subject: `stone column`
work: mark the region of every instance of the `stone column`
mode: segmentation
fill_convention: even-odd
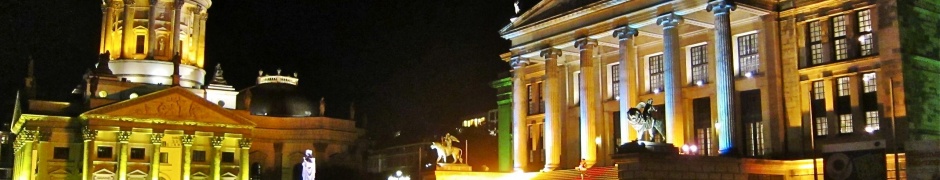
[[[12,174],[14,179],[19,180],[19,174],[20,176],[22,170],[21,165],[22,159],[26,157],[22,155],[22,151],[21,149],[23,144],[20,136],[19,133],[11,145],[13,145],[14,159],[13,165],[12,170],[13,168],[13,174]]]
[[[526,74],[525,69],[529,60],[518,56],[512,58],[510,63],[514,70],[513,75],[513,129],[513,167],[515,172],[523,172],[527,166],[528,160],[527,138],[528,134],[527,129],[527,123],[526,119],[528,112],[526,81]]]
[[[23,130],[18,134],[20,141],[20,151],[19,166],[15,168],[21,169],[17,172],[19,173],[15,179],[22,180],[26,180],[33,179],[34,172],[33,165],[34,160],[33,157],[33,148],[37,133],[35,130]]]
[[[182,168],[181,172],[182,176],[182,180],[190,180],[191,173],[192,155],[192,148],[194,137],[194,135],[185,135],[185,134],[181,136],[181,140],[183,145],[182,151],[182,164],[181,168]]]
[[[709,3],[706,9],[714,13],[715,20],[716,64],[716,94],[718,119],[717,120],[719,127],[715,127],[718,131],[718,136],[719,154],[724,155],[734,154],[734,127],[735,121],[734,114],[734,80],[732,56],[732,44],[730,22],[730,12],[734,10],[737,6],[731,0],[718,0]]]
[[[159,0],[150,0],[150,10],[148,13],[149,18],[148,21],[148,34],[147,38],[148,40],[148,44],[147,59],[149,59],[153,60],[156,52],[155,50],[157,37],[155,18],[157,14],[156,12],[156,8],[159,2]]]
[[[240,153],[240,160],[239,158],[240,165],[239,176],[238,176],[240,180],[249,180],[250,176],[250,163],[249,158],[250,152],[250,148],[252,144],[252,140],[249,138],[243,138],[239,141]]]
[[[200,26],[198,39],[196,49],[196,58],[192,61],[195,61],[197,66],[200,67],[204,67],[205,46],[206,28],[206,22],[208,17],[208,13],[202,13],[199,17],[199,26]]]
[[[124,21],[122,41],[121,50],[121,58],[128,58],[133,54],[130,49],[129,44],[135,40],[133,36],[134,34],[133,29],[134,31],[134,11],[133,7],[136,1],[133,0],[124,0],[124,6],[125,4],[124,13]]]
[[[36,152],[37,158],[32,162],[36,163],[35,168],[35,175],[32,179],[51,179],[49,176],[49,163],[48,159],[52,159],[49,157],[45,157],[46,154],[53,154],[49,152],[52,147],[50,143],[51,131],[47,130],[37,131],[36,138]]]
[[[182,13],[183,9],[182,8],[185,3],[184,0],[175,0],[174,3],[175,8],[174,19],[173,24],[174,26],[171,32],[172,38],[172,42],[168,44],[170,44],[172,50],[170,54],[171,58],[177,53],[181,51],[180,35],[181,29],[181,21]]]
[[[129,150],[130,148],[128,144],[131,133],[131,131],[117,131],[120,151],[119,152],[118,161],[117,172],[116,172],[118,180],[127,180],[127,170],[128,166],[127,164],[129,156]]]
[[[153,146],[153,147],[150,165],[150,171],[149,175],[151,180],[159,180],[159,175],[161,163],[160,161],[161,157],[161,152],[162,140],[165,134],[161,133],[153,133],[151,137],[151,142]]]
[[[682,116],[681,112],[682,101],[680,75],[680,59],[678,25],[682,22],[682,17],[674,13],[671,13],[661,16],[657,20],[657,24],[663,27],[663,43],[664,47],[663,58],[664,78],[665,104],[665,132],[661,132],[666,138],[666,143],[676,143],[676,136],[683,137],[682,132],[675,131],[675,122],[679,120]]]
[[[105,1],[103,1],[101,5],[102,16],[101,25],[101,35],[99,49],[99,54],[103,54],[106,50],[106,38],[108,35],[107,31],[108,27],[109,15],[108,11],[110,4],[109,2]]]
[[[579,89],[580,93],[580,132],[581,158],[585,160],[587,167],[592,167],[596,162],[597,146],[595,142],[596,132],[597,108],[599,107],[598,98],[598,85],[597,72],[593,62],[594,50],[598,43],[596,39],[583,38],[576,41],[575,45],[580,51],[580,59],[581,81]]]
[[[92,155],[95,150],[95,140],[97,136],[97,130],[93,130],[87,127],[83,128],[83,144],[82,169],[82,180],[90,180],[91,178],[93,164]]]
[[[633,37],[637,36],[638,32],[637,30],[625,25],[615,29],[613,36],[619,40],[619,66],[618,73],[620,78],[619,85],[619,95],[620,117],[619,122],[620,120],[620,134],[621,144],[630,141],[629,132],[628,111],[636,102],[637,92],[635,84],[636,63],[629,60],[628,49],[631,48]]]
[[[224,138],[223,136],[215,136],[211,138],[211,143],[213,151],[213,156],[212,154],[213,159],[211,169],[212,167],[212,176],[213,180],[221,180],[221,149]]]
[[[113,34],[115,19],[115,14],[117,10],[119,5],[113,1],[108,4],[107,17],[107,21],[104,28],[102,36],[104,36],[104,50],[100,53],[109,52],[111,54],[110,58],[118,57],[120,53],[113,50],[115,45],[119,45],[122,43],[115,43],[115,38],[114,40]]]
[[[551,171],[559,167],[561,153],[561,124],[563,103],[561,95],[562,89],[562,83],[559,82],[559,74],[558,59],[562,54],[561,50],[552,48],[542,50],[541,55],[545,60],[545,81],[543,91],[543,95],[548,98],[545,101],[544,141],[545,157],[545,166],[543,171]]]
[[[191,45],[187,50],[189,51],[186,52],[187,56],[184,56],[183,60],[185,60],[184,62],[196,62],[197,47],[199,46],[199,38],[202,34],[201,29],[205,28],[201,22],[203,11],[206,9],[202,6],[196,6],[195,8],[191,8],[192,14],[191,18],[192,20],[190,26],[192,30],[192,35],[190,39],[188,39]]]

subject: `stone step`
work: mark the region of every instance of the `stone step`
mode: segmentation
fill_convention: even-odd
[[[587,169],[584,173],[583,179],[588,180],[611,180],[618,179],[618,175],[617,168],[612,166],[607,167],[594,167]],[[541,179],[562,180],[567,179],[574,180],[578,180],[582,179],[581,172],[574,169],[565,169],[561,170],[557,170],[549,172],[540,173],[532,179]]]

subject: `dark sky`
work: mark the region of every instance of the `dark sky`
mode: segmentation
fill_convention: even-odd
[[[488,85],[501,73],[509,70],[507,63],[501,61],[498,55],[508,50],[509,42],[499,37],[498,30],[507,24],[513,13],[512,0],[279,0],[272,1],[251,0],[215,0],[209,10],[206,41],[206,67],[222,62],[226,79],[238,89],[253,86],[259,68],[271,72],[280,67],[287,73],[299,72],[301,89],[310,97],[326,97],[328,116],[347,118],[349,103],[356,102],[359,120],[367,115],[370,138],[383,140],[399,129],[406,133],[400,141],[411,141],[416,137],[435,135],[456,126],[462,117],[495,108],[495,90]],[[101,19],[100,3],[93,0],[57,0],[53,1],[7,0],[0,3],[0,85],[0,115],[10,118],[15,91],[22,88],[29,55],[35,60],[40,99],[63,100],[78,83],[84,70],[93,66],[99,44]],[[533,2],[526,1],[521,6],[532,6]]]

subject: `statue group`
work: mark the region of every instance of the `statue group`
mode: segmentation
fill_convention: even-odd
[[[456,138],[448,133],[441,138],[441,142],[432,142],[431,149],[437,150],[438,157],[436,162],[443,163],[447,163],[447,157],[449,156],[453,157],[455,163],[463,163],[462,153],[462,149],[452,146],[452,142],[461,142]]]
[[[652,104],[652,99],[649,99],[645,102],[641,102],[634,108],[630,108],[627,113],[628,115],[627,119],[627,123],[633,126],[639,136],[637,140],[643,141],[658,142],[665,142],[666,136],[664,130],[665,125],[663,120],[657,120],[653,118],[652,113],[657,111]],[[659,141],[655,138],[656,133],[660,135]]]

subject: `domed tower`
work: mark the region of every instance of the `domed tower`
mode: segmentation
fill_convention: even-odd
[[[211,0],[102,0],[102,20],[100,53],[110,52],[111,61],[108,63],[114,75],[132,82],[168,85],[172,83],[172,76],[174,71],[172,59],[176,53],[181,56],[180,75],[180,85],[184,87],[200,87],[205,84],[204,56],[205,28],[207,16],[207,10],[211,5]]]

